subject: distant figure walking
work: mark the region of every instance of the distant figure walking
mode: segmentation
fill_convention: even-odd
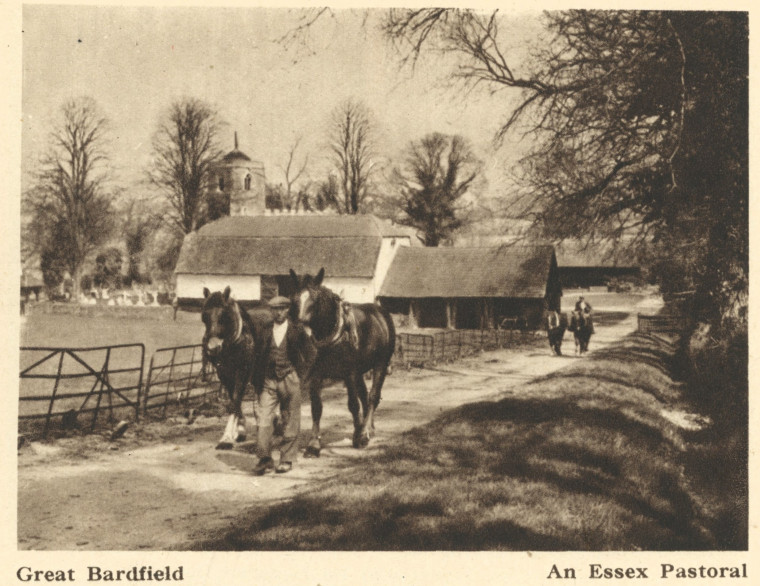
[[[575,310],[583,320],[585,325],[587,325],[590,329],[591,334],[595,333],[592,315],[592,306],[581,295],[575,305]]]
[[[561,314],[555,310],[547,313],[546,323],[547,327],[547,334],[550,347],[557,356],[561,355],[561,347],[565,331],[567,327],[566,318]]]

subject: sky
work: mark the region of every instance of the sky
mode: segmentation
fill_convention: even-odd
[[[90,95],[110,122],[110,148],[116,176],[122,185],[136,191],[151,158],[151,138],[171,102],[184,97],[200,98],[214,106],[227,124],[220,137],[223,150],[232,150],[235,130],[239,135],[239,148],[254,160],[263,161],[268,182],[281,183],[289,149],[300,137],[299,156],[309,156],[308,172],[312,179],[324,178],[327,135],[331,112],[346,98],[360,99],[369,107],[376,125],[378,154],[385,163],[396,160],[407,143],[433,131],[466,136],[485,163],[489,189],[494,194],[504,185],[499,171],[513,165],[524,144],[515,136],[497,151],[491,141],[518,96],[513,89],[491,94],[484,89],[466,93],[446,78],[454,63],[443,55],[426,56],[414,69],[399,69],[399,57],[376,29],[382,11],[336,10],[323,15],[297,42],[277,42],[297,27],[304,12],[295,9],[24,5],[22,16],[22,178],[32,170],[66,99]],[[538,12],[510,13],[504,27],[505,41],[515,53],[518,72],[527,41],[538,32]]]

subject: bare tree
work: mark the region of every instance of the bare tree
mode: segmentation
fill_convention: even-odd
[[[152,166],[148,173],[150,182],[161,191],[171,206],[173,224],[184,233],[192,232],[205,223],[206,198],[211,169],[221,154],[217,139],[221,124],[216,111],[209,105],[199,99],[185,98],[172,104],[153,138],[153,157]]]
[[[162,217],[153,210],[149,201],[142,199],[132,199],[126,203],[121,212],[121,231],[126,247],[128,268],[127,273],[127,280],[131,283],[138,283],[148,277],[140,267],[147,265],[147,260],[144,256],[145,251],[154,234],[160,227],[163,221]]]
[[[390,10],[385,21],[385,33],[402,51],[402,59],[413,62],[424,48],[454,53],[460,65],[450,73],[454,78],[495,91],[509,87],[520,93],[516,108],[510,101],[497,140],[521,121],[534,137],[534,148],[522,161],[528,209],[545,236],[557,239],[579,237],[631,243],[647,254],[660,254],[662,271],[653,264],[663,291],[695,290],[695,305],[710,322],[741,313],[746,306],[748,279],[748,16],[741,12],[567,11],[546,13],[543,20],[549,35],[529,60],[519,62],[524,71],[518,74],[500,27],[503,21],[499,14],[450,9]]]
[[[329,139],[330,160],[336,170],[342,200],[337,208],[340,213],[356,214],[368,194],[374,166],[372,145],[373,133],[369,111],[363,103],[350,98],[333,111]]]
[[[285,178],[284,193],[284,204],[286,208],[297,210],[301,207],[303,190],[298,190],[295,195],[295,202],[293,194],[295,184],[303,177],[307,167],[309,159],[308,153],[305,157],[303,161],[300,165],[296,162],[296,155],[301,139],[300,135],[291,146],[288,152],[287,161],[284,167],[280,166]]]
[[[394,198],[401,213],[396,219],[399,223],[417,228],[422,234],[421,238],[425,246],[437,246],[448,238],[467,221],[461,199],[472,186],[481,169],[481,163],[474,155],[467,141],[459,135],[449,136],[439,133],[432,133],[417,141],[412,142],[407,149],[404,166],[393,171],[393,182],[399,190],[399,198]]]
[[[44,266],[65,267],[73,281],[73,301],[78,299],[83,268],[88,255],[107,240],[113,227],[111,209],[114,194],[113,190],[109,191],[106,146],[107,121],[101,114],[93,99],[85,97],[66,102],[61,109],[61,119],[51,132],[49,148],[42,158],[32,186],[24,195],[24,211],[29,220],[23,237],[44,260]]]

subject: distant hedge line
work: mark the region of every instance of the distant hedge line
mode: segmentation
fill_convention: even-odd
[[[94,317],[145,318],[173,320],[174,310],[171,306],[119,306],[97,305],[84,305],[73,303],[45,302],[41,303],[33,303],[26,305],[26,314],[42,313],[47,314],[61,314]]]

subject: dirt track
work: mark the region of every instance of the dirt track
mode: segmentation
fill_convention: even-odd
[[[27,446],[19,452],[18,485],[18,549],[43,550],[157,550],[176,549],[205,537],[211,529],[218,530],[230,525],[244,508],[288,498],[316,482],[341,473],[374,454],[391,437],[420,424],[457,405],[517,392],[523,383],[568,365],[576,357],[552,357],[547,344],[531,348],[491,351],[434,369],[397,371],[387,379],[376,420],[376,435],[366,450],[351,449],[352,427],[343,389],[326,389],[322,437],[324,446],[321,459],[299,460],[291,474],[254,478],[250,473],[256,461],[249,444],[230,452],[215,451],[214,446],[222,431],[223,423],[219,418],[200,418],[191,425],[174,422],[176,434],[170,442],[150,443],[130,441],[129,434],[113,443],[93,441],[76,452],[60,442]],[[609,327],[599,327],[592,340],[591,351],[604,347],[636,329],[634,307],[615,307],[612,295],[605,310],[631,312],[628,318]],[[302,443],[306,443],[311,421],[307,405],[302,408]],[[656,310],[657,300],[646,300],[637,309]],[[566,334],[565,351],[572,353],[572,338]]]

